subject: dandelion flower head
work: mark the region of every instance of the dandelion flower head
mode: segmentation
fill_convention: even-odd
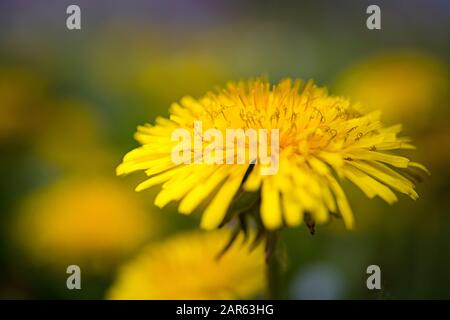
[[[72,178],[65,178],[48,187],[33,193],[24,200],[15,221],[13,236],[15,241],[32,262],[38,265],[48,265],[54,267],[66,266],[75,263],[90,271],[104,270],[114,265],[119,261],[133,253],[150,237],[154,236],[160,230],[160,222],[146,211],[144,206],[134,194],[127,192],[127,188],[110,179],[90,177],[90,179]]]
[[[226,87],[207,94],[199,99],[185,97],[170,107],[170,118],[156,118],[156,124],[140,126],[135,136],[141,146],[126,154],[121,165],[116,169],[119,176],[143,169],[149,178],[137,186],[137,192],[162,183],[162,189],[154,200],[157,206],[162,207],[172,201],[179,201],[179,213],[190,214],[201,205],[205,204],[200,225],[206,229],[216,229],[240,213],[229,212],[241,194],[254,193],[260,222],[264,229],[271,230],[299,225],[304,221],[314,224],[327,222],[331,215],[342,217],[346,227],[351,229],[354,224],[354,218],[340,180],[348,179],[370,198],[378,196],[390,204],[398,201],[395,191],[416,199],[415,183],[426,170],[423,166],[395,153],[402,149],[415,149],[408,138],[400,137],[401,125],[384,127],[380,120],[380,112],[362,113],[359,106],[342,97],[329,95],[326,88],[317,86],[311,81],[305,83],[299,80],[286,79],[273,86],[264,78],[228,83]],[[251,164],[175,164],[171,159],[171,151],[178,142],[171,139],[171,133],[178,128],[185,128],[194,135],[194,122],[202,120],[203,130],[214,128],[223,132],[228,128],[279,129],[279,169],[275,175],[261,175],[259,159],[250,159]],[[210,142],[203,141],[205,149]]]

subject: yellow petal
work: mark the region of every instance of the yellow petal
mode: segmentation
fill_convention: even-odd
[[[205,229],[210,230],[218,227],[223,220],[230,204],[235,194],[238,190],[241,184],[244,175],[246,171],[247,167],[237,169],[235,168],[231,168],[235,170],[224,183],[207,208],[203,214],[201,221],[201,227]]]
[[[303,219],[303,210],[299,202],[294,200],[296,199],[291,195],[286,193],[283,193],[282,197],[283,211],[285,220],[288,226],[297,226],[301,224]]]
[[[261,184],[262,178],[261,174],[260,173],[260,169],[259,165],[255,165],[253,169],[249,176],[244,184],[244,189],[247,191],[254,192],[259,190]]]
[[[158,175],[152,177],[139,184],[134,190],[138,192],[151,187],[162,183],[170,179],[177,174],[182,170],[184,170],[186,166],[183,165],[174,169],[165,172]]]
[[[328,177],[330,184],[330,186],[334,193],[336,197],[336,201],[345,225],[348,229],[352,229],[354,224],[354,220],[352,211],[350,207],[344,192],[338,182],[331,176]]]
[[[171,180],[167,182],[163,185],[163,190],[159,193],[155,199],[155,205],[159,207],[164,207],[168,203],[173,200],[180,200],[185,194],[191,190],[209,176],[212,172],[214,168],[213,167],[209,167],[204,168],[203,166],[189,165],[189,170],[185,170],[187,171],[185,175],[179,175]]]
[[[394,189],[402,193],[409,195],[413,199],[417,199],[418,195],[413,188],[414,186],[412,182],[407,179],[385,165],[374,161],[370,161],[366,162],[362,161],[349,161],[348,163],[365,172],[381,182],[388,185]]]
[[[426,173],[426,174],[431,175],[430,171],[423,165],[419,163],[415,162],[409,162],[408,166],[410,167],[417,168],[421,170]]]
[[[185,196],[181,202],[178,209],[180,213],[184,214],[188,214],[192,213],[203,200],[207,198],[220,182],[225,178],[228,171],[225,170],[226,166],[222,166],[220,169],[212,168],[216,171],[203,183],[200,183]]]
[[[386,163],[396,167],[403,168],[408,167],[409,159],[399,156],[379,152],[364,150],[356,150],[346,155],[347,156],[353,159],[378,161]]]
[[[266,228],[271,230],[279,228],[282,224],[282,218],[281,214],[279,194],[278,189],[274,187],[274,183],[271,178],[263,180],[262,191],[261,214],[261,218],[263,223]]]
[[[392,204],[398,200],[396,195],[386,186],[377,181],[363,172],[351,166],[347,166],[344,171],[344,175],[353,183],[357,186],[365,193],[367,197],[371,198],[377,195],[390,204]]]

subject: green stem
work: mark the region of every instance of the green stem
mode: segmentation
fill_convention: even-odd
[[[276,231],[267,233],[266,244],[266,264],[267,290],[266,294],[268,299],[281,299],[282,276],[282,252],[281,252],[279,235],[278,231]]]

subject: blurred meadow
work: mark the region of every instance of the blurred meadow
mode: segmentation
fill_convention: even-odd
[[[443,0],[377,1],[382,13],[382,30],[367,30],[366,23],[368,1],[208,1],[204,0],[170,1],[157,0],[145,1],[76,1],[82,12],[82,30],[69,31],[66,27],[66,9],[73,1],[49,1],[2,0],[0,4],[0,264],[0,298],[37,299],[64,298],[205,298],[256,298],[264,296],[262,253],[257,250],[249,256],[246,249],[238,246],[223,260],[213,264],[216,252],[227,240],[220,231],[209,234],[198,230],[199,216],[184,216],[176,213],[176,204],[161,210],[152,205],[158,187],[139,193],[133,191],[142,174],[116,178],[115,169],[126,152],[137,146],[132,135],[138,125],[153,122],[157,115],[166,116],[171,103],[187,95],[197,97],[229,81],[264,75],[274,82],[286,77],[313,79],[332,93],[359,101],[365,110],[382,109],[385,124],[402,123],[406,135],[412,138],[417,148],[415,158],[429,168],[431,176],[418,186],[419,200],[403,198],[392,207],[378,199],[368,201],[362,192],[349,183],[345,184],[356,219],[356,228],[348,233],[339,219],[320,227],[311,236],[305,226],[282,231],[288,257],[282,295],[290,299],[359,299],[450,298],[450,125],[449,60],[450,54],[450,2]],[[66,267],[72,264],[80,265],[82,272],[82,290],[67,290],[66,285]],[[372,264],[380,265],[382,273],[382,290],[368,290],[366,268]]]

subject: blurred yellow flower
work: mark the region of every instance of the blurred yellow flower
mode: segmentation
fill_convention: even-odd
[[[101,269],[108,267],[131,254],[150,236],[155,235],[160,227],[156,218],[152,218],[135,195],[113,181],[106,179],[93,177],[84,179],[75,179],[71,178],[61,181],[26,198],[16,219],[13,237],[31,258],[37,264],[58,266],[72,264],[83,266],[94,269]]]
[[[48,103],[50,116],[45,127],[40,130],[39,134],[34,141],[34,150],[44,161],[63,170],[70,172],[93,172],[98,173],[100,169],[106,172],[111,172],[107,169],[115,167],[113,163],[115,157],[109,149],[102,128],[102,124],[93,110],[93,106],[83,101],[68,99],[64,99]]]
[[[413,51],[390,51],[364,60],[350,67],[337,81],[337,93],[352,97],[356,101],[361,102],[366,111],[377,110],[382,110],[386,120],[395,122],[400,121],[405,122],[409,125],[421,127],[427,124],[434,108],[442,104],[444,97],[448,95],[449,79],[448,66],[433,56]]]
[[[107,294],[107,298],[112,299],[238,299],[251,298],[261,293],[265,286],[264,271],[264,251],[261,245],[250,253],[248,247],[241,245],[244,235],[239,235],[233,246],[218,260],[217,255],[228,241],[230,234],[227,230],[208,232],[189,232],[176,235],[162,242],[156,243],[145,248],[139,256],[123,266],[119,271],[117,279]]]
[[[408,138],[398,138],[401,126],[384,127],[379,120],[379,112],[361,114],[347,99],[329,95],[325,88],[317,87],[311,81],[302,87],[302,81],[285,80],[272,87],[264,78],[246,82],[232,83],[216,93],[210,92],[198,100],[188,97],[183,98],[180,103],[174,103],[170,109],[170,119],[157,118],[156,125],[140,126],[135,137],[143,145],[124,156],[123,163],[116,169],[119,176],[143,169],[150,178],[139,185],[136,189],[138,191],[163,183],[162,190],[155,199],[155,204],[161,208],[173,200],[180,201],[179,212],[190,215],[202,202],[213,196],[202,216],[201,226],[209,230],[218,227],[229,219],[227,211],[239,191],[260,192],[260,215],[264,228],[273,230],[284,226],[297,226],[303,221],[304,215],[308,222],[324,223],[329,220],[330,212],[337,213],[338,209],[347,227],[353,227],[353,216],[344,192],[335,176],[348,179],[361,189],[369,198],[379,196],[390,204],[398,200],[392,189],[405,194],[413,199],[417,198],[413,177],[426,170],[423,166],[390,152],[402,149],[412,149]],[[171,152],[178,142],[170,138],[176,128],[185,128],[194,136],[194,123],[201,119],[204,129],[217,128],[223,133],[229,128],[250,128],[279,129],[279,171],[274,175],[260,175],[260,159],[252,159],[257,161],[257,165],[241,164],[176,164],[172,161]],[[203,148],[209,144],[204,139]],[[191,152],[191,160],[195,153]]]

